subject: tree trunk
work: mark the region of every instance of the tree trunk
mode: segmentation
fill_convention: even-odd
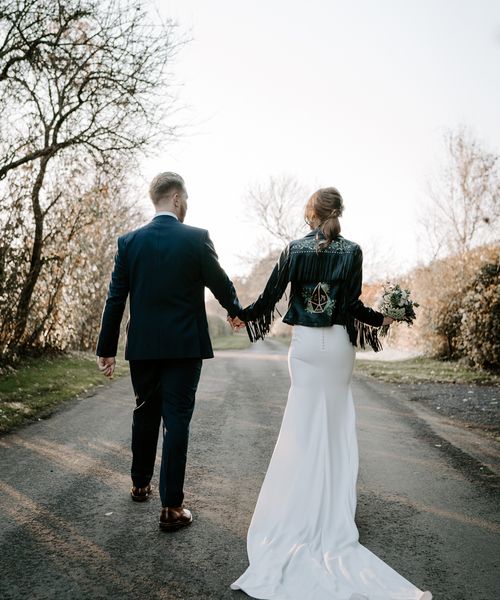
[[[46,172],[47,166],[50,156],[44,156],[40,162],[40,167],[31,192],[32,209],[35,222],[35,230],[31,254],[30,267],[22,288],[15,317],[15,328],[13,337],[9,345],[11,350],[15,350],[22,346],[22,341],[26,331],[33,292],[39,277],[43,263],[42,259],[44,222],[45,215],[40,204],[40,194]]]

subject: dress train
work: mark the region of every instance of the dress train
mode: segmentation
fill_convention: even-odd
[[[399,574],[358,541],[358,531],[354,520],[356,507],[356,484],[358,472],[358,448],[354,405],[351,388],[355,351],[343,325],[323,328],[294,326],[288,358],[291,385],[280,431],[269,466],[260,491],[247,536],[248,568],[230,587],[235,590],[241,589],[252,597],[262,600],[432,600],[432,594],[421,590]]]

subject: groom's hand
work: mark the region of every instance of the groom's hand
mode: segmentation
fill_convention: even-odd
[[[106,377],[111,378],[113,374],[115,369],[116,361],[115,357],[97,357],[97,364],[99,369]]]

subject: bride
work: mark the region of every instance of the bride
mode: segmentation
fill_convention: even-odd
[[[305,218],[312,230],[302,238],[293,241],[283,250],[262,294],[238,316],[245,322],[251,341],[261,339],[268,333],[273,320],[275,306],[291,281],[290,299],[283,321],[294,326],[288,357],[291,385],[280,431],[258,499],[247,536],[248,568],[230,587],[242,590],[252,597],[267,600],[432,600],[432,594],[421,590],[399,574],[358,541],[358,530],[355,522],[358,451],[351,383],[357,345],[365,348],[365,341],[376,351],[381,349],[376,328],[393,320],[364,305],[360,299],[362,283],[362,252],[359,245],[341,236],[339,219],[344,209],[342,197],[335,187],[319,189],[312,195],[305,208]]]

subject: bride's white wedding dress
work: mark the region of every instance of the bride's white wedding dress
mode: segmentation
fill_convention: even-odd
[[[355,522],[358,450],[351,382],[356,352],[344,327],[336,324],[331,327],[314,327],[294,326],[288,358],[291,384],[279,436],[257,502],[248,533],[247,544],[249,567],[230,587],[235,590],[240,589],[255,598],[269,600],[431,600],[433,594],[420,590],[358,542],[358,531]]]

